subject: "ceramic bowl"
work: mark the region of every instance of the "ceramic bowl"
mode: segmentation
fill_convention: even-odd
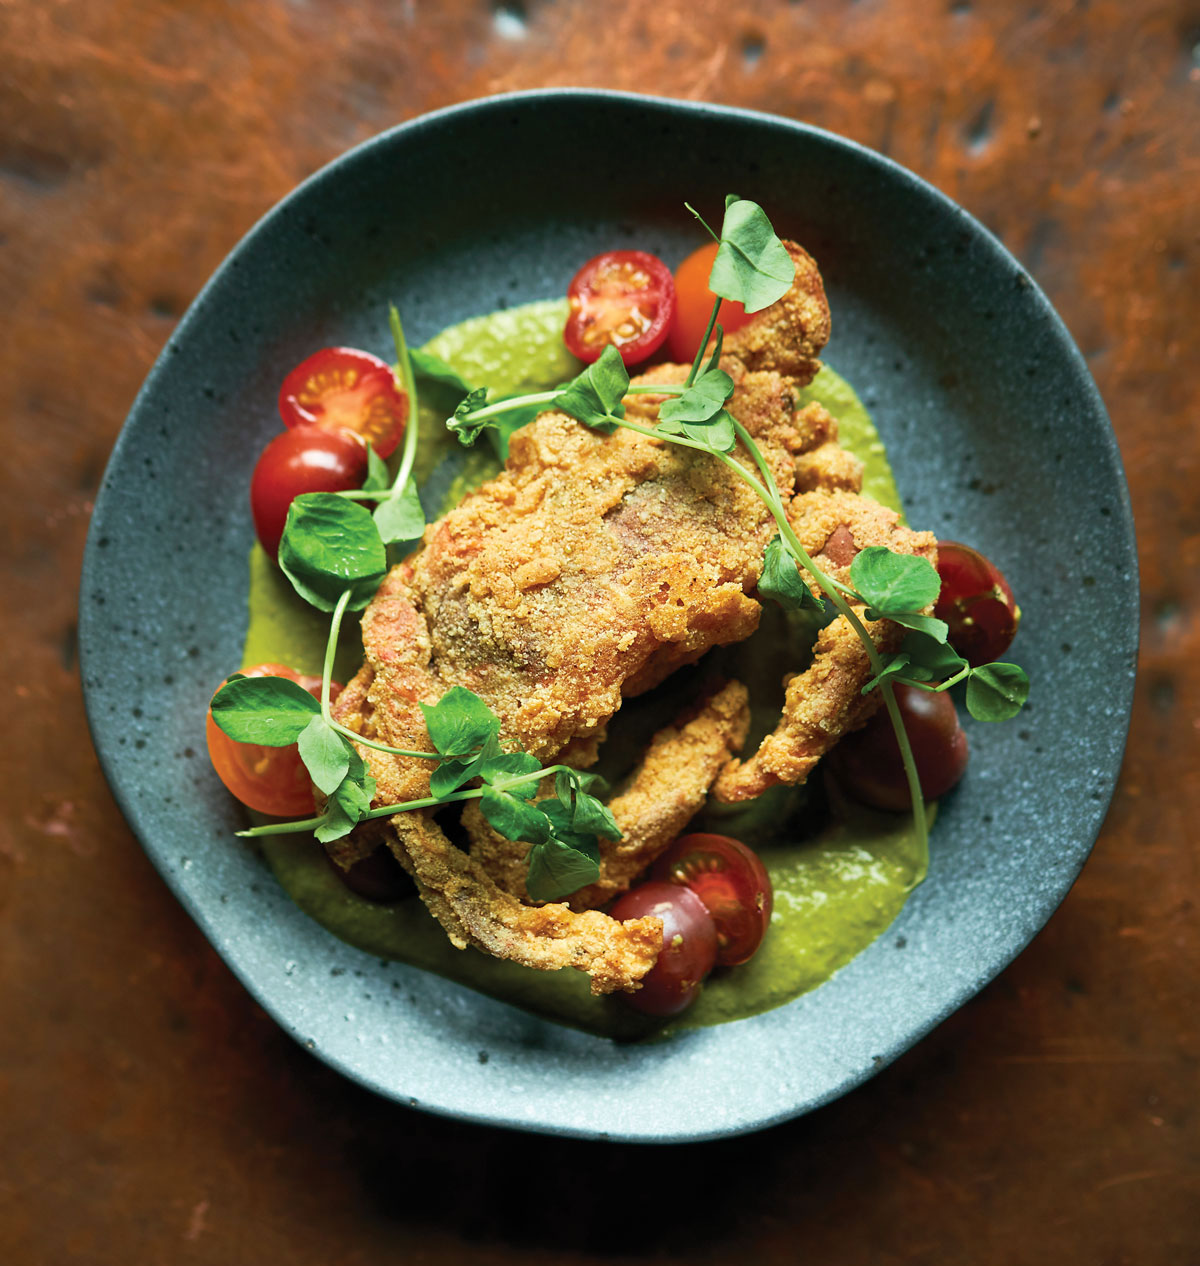
[[[475,100],[407,123],[344,154],[284,199],[233,250],[176,328],[134,405],[104,477],[88,538],[81,593],[82,664],[89,719],[103,767],[126,817],[168,885],[251,993],[294,1038],[344,1074],[388,1097],[458,1118],[544,1132],[628,1140],[685,1141],[749,1131],[797,1115],[846,1092],[903,1052],[1000,972],[1047,921],[1084,863],[1110,800],[1126,737],[1136,651],[1136,562],[1128,496],[1113,432],[1083,360],[1049,302],[1018,262],[970,215],[911,173],[850,141],[788,120],[728,108],[572,89]],[[338,941],[293,906],[252,851],[231,838],[242,817],[205,760],[204,713],[211,690],[241,657],[252,528],[243,493],[258,453],[279,425],[274,402],[282,375],[315,347],[341,343],[386,352],[386,303],[399,302],[413,342],[474,313],[563,293],[578,264],[605,248],[642,247],[674,263],[698,243],[683,201],[719,208],[730,190],[766,205],[780,231],[801,241],[822,266],[835,326],[825,359],[859,389],[886,440],[911,521],[1000,559],[1024,610],[1016,656],[1034,680],[1029,709],[1013,724],[970,727],[971,775],[946,803],[933,831],[931,872],[890,930],[825,985],[778,1010],[651,1044],[620,1045],[542,1020],[430,974],[368,957]]]

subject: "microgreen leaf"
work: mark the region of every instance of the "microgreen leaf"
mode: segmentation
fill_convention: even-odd
[[[619,352],[609,343],[596,362],[588,366],[554,398],[554,404],[588,426],[610,434],[617,426],[614,420],[623,417],[625,412],[622,400],[629,386],[629,377]]]
[[[386,464],[372,445],[368,445],[368,474],[361,488],[366,491],[378,491],[385,492],[390,488],[391,478]]]
[[[556,901],[599,879],[599,867],[597,861],[575,848],[556,839],[534,845],[529,851],[526,888],[531,898],[538,901]]]
[[[444,360],[432,353],[418,349],[409,349],[409,359],[414,375],[418,379],[452,388],[463,393],[471,393],[474,389],[457,371]]]
[[[541,763],[533,756],[523,752],[494,755],[483,761],[479,772],[484,781],[490,785],[497,785],[526,800],[531,800],[538,790],[538,780],[533,780],[511,788],[503,787],[509,780],[540,771]]]
[[[948,644],[942,643],[916,630],[906,635],[899,649],[910,657],[910,671],[905,674],[919,680],[945,680],[958,674],[968,664]],[[913,671],[917,667],[929,673],[928,678],[918,678]]]
[[[538,802],[538,806],[550,821],[552,838],[563,844],[576,850],[595,861],[599,860],[600,853],[598,841],[594,832],[585,832],[572,824],[573,808],[564,805],[556,799],[545,799]]]
[[[917,556],[896,553],[882,546],[868,546],[855,556],[850,569],[851,582],[864,602],[880,616],[892,619],[896,614],[917,613],[935,601],[941,587],[936,569],[927,559]]]
[[[343,591],[351,589],[350,609],[360,609],[370,601],[387,568],[386,550],[370,513],[362,506],[331,493],[308,493],[295,498],[290,505],[278,555],[280,566],[300,595],[320,610],[332,611]]]
[[[720,297],[742,303],[747,313],[754,313],[774,303],[788,291],[795,276],[795,265],[760,206],[750,201],[741,199],[727,202],[719,246],[709,277],[709,289]]]
[[[449,757],[461,757],[474,754],[499,732],[501,722],[479,696],[464,687],[454,686],[433,705],[420,704],[431,740],[437,753]]]
[[[879,611],[869,608],[864,613],[869,620],[887,618],[900,625],[919,632],[938,643],[944,643],[948,635],[948,625],[940,619],[911,612],[897,612],[885,617]]]
[[[297,740],[299,754],[314,784],[327,796],[332,795],[346,776],[349,769],[349,748],[345,739],[320,715],[314,715]]]
[[[486,785],[482,792],[479,803],[484,816],[496,831],[507,839],[535,844],[545,843],[550,837],[550,822],[543,811],[518,796]]]
[[[884,680],[901,675],[909,663],[908,654],[898,653],[885,662],[880,672],[870,679],[861,689],[861,694],[865,695],[880,685]]]
[[[413,542],[419,539],[424,531],[426,521],[415,483],[410,477],[402,489],[393,490],[390,496],[376,507],[373,517],[377,529],[384,543]]]
[[[238,677],[229,681],[217,693],[210,704],[215,724],[235,741],[283,748],[295,742],[321,708],[315,697],[296,682],[282,677]]]
[[[702,422],[685,422],[671,419],[660,421],[656,429],[666,435],[682,435],[717,452],[728,453],[736,446],[736,434],[731,415],[722,408],[712,418]]]
[[[477,420],[469,416],[487,404],[488,390],[485,386],[471,390],[457,407],[453,416],[446,421],[447,428],[453,432],[464,446],[471,446],[483,431],[495,424],[492,419]]]
[[[718,368],[710,368],[700,375],[692,385],[680,395],[664,401],[659,412],[660,420],[688,422],[708,422],[719,413],[734,390],[733,380],[728,374]]]
[[[348,760],[348,772],[328,799],[322,823],[313,831],[320,843],[328,843],[347,835],[369,812],[376,787],[376,780],[368,771],[366,764],[353,746],[346,749]]]
[[[340,800],[332,799],[327,803],[323,818],[313,831],[318,841],[324,844],[330,843],[349,834],[362,818],[347,811]]]
[[[597,798],[579,790],[576,796],[571,825],[574,831],[614,840],[622,839],[622,834],[608,806]]]
[[[434,771],[430,779],[431,794],[439,798],[448,795],[475,777],[479,776],[483,763],[492,757],[500,755],[501,751],[496,735],[491,735],[486,740],[477,756],[463,760],[447,759],[443,760]]]
[[[966,705],[971,716],[980,721],[1004,721],[1017,715],[1026,702],[1030,687],[1028,676],[1019,666],[996,661],[973,669],[968,679],[966,693]]]
[[[820,611],[824,608],[821,600],[814,596],[799,574],[795,558],[787,551],[780,536],[776,535],[766,547],[762,574],[758,583],[758,594],[774,600],[786,611],[811,610]]]

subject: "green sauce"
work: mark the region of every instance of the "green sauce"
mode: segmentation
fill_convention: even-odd
[[[750,964],[712,974],[696,1004],[669,1027],[674,1029],[729,1021],[771,1009],[819,985],[879,936],[896,917],[920,872],[919,849],[908,817],[879,814],[839,802],[814,826],[813,796],[808,788],[776,788],[748,806],[709,806],[693,825],[738,836],[757,847],[774,883],[775,910],[765,943]],[[405,961],[539,1014],[609,1037],[627,1039],[663,1032],[661,1024],[635,1014],[618,999],[592,997],[586,976],[574,971],[538,972],[476,952],[455,950],[417,898],[383,906],[356,896],[341,883],[312,837],[265,837],[261,842],[268,864],[298,906],[340,938],[376,956]],[[470,320],[445,331],[425,346],[473,382],[488,383],[498,394],[543,390],[573,376],[578,366],[561,345],[566,301],[546,301]],[[256,545],[250,560],[249,624],[243,662],[277,661],[319,674],[328,620],[301,601]],[[812,626],[768,608],[759,632],[743,645],[714,651],[722,672],[742,679],[751,690],[753,722],[748,749],[775,724],[782,699],[782,674],[803,667],[814,632]],[[455,445],[443,425],[454,402],[433,390],[422,402],[420,446],[416,469],[428,513],[439,514],[500,468],[497,454],[482,443],[467,451]],[[839,418],[841,441],[864,461],[864,490],[882,503],[901,509],[886,454],[867,412],[849,385],[827,366],[800,396],[800,404],[818,400]],[[621,777],[648,738],[688,695],[691,680],[685,671],[643,700],[630,701],[614,720],[599,769],[612,780]],[[335,676],[347,681],[361,662],[360,632],[353,626],[343,630]]]

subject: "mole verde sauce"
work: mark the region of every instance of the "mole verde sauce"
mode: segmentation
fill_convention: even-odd
[[[774,882],[774,914],[763,945],[749,964],[713,973],[693,1007],[665,1027],[675,1029],[731,1021],[778,1006],[822,983],[881,934],[898,915],[908,892],[921,876],[922,861],[909,816],[877,813],[845,802],[834,787],[824,788],[818,773],[807,788],[775,788],[751,804],[707,807],[691,826],[736,836],[757,849]],[[619,998],[593,998],[587,977],[576,971],[539,972],[468,949],[457,951],[417,897],[382,905],[359,897],[344,886],[311,836],[273,836],[258,841],[275,876],[299,907],[339,938],[377,957],[402,960],[541,1015],[610,1037],[627,1039],[664,1032],[664,1022],[633,1013]],[[626,704],[613,722],[597,769],[613,782],[629,771],[656,727],[666,724],[709,675],[736,676],[750,688],[753,720],[747,751],[774,726],[783,699],[782,676],[805,667],[816,628],[802,615],[787,616],[767,603],[759,632],[744,644],[712,650],[697,668],[678,673],[656,691]],[[562,343],[565,300],[528,304],[453,326],[425,345],[473,383],[487,384],[498,394],[544,390],[572,377],[579,368]],[[303,602],[256,544],[250,559],[249,621],[243,663],[280,662],[319,675],[328,620]],[[416,473],[431,520],[500,468],[488,441],[463,450],[445,430],[444,419],[457,401],[433,386],[423,392]],[[868,414],[849,385],[827,367],[797,400],[822,402],[839,420],[841,442],[864,462],[864,491],[886,505],[901,508],[886,454]],[[346,683],[362,662],[358,623],[347,620],[338,652],[334,678]]]

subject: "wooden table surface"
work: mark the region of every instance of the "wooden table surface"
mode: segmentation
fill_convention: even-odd
[[[1200,11],[1194,0],[890,0],[773,2],[477,0],[0,0],[0,423],[3,427],[5,770],[8,808],[0,825],[0,1260],[9,1263],[290,1263],[671,1261],[1171,1264],[1200,1261],[1200,1015],[1196,824],[1200,819],[1200,551],[1198,329],[1200,314]],[[433,107],[512,88],[563,84],[622,88],[765,109],[827,127],[881,150],[942,188],[998,233],[1047,290],[1085,354],[1107,402],[1126,462],[1139,534],[1143,585],[1141,668],[1125,770],[1092,861],[1049,927],[995,984],[867,1086],[817,1113],[758,1136],[667,1151],[551,1140],[447,1123],[371,1097],[294,1046],[244,992],[159,880],[114,806],[87,738],[76,663],[76,583],[89,512],[107,456],[137,389],[188,302],[250,224],[308,173],[360,140]]]

